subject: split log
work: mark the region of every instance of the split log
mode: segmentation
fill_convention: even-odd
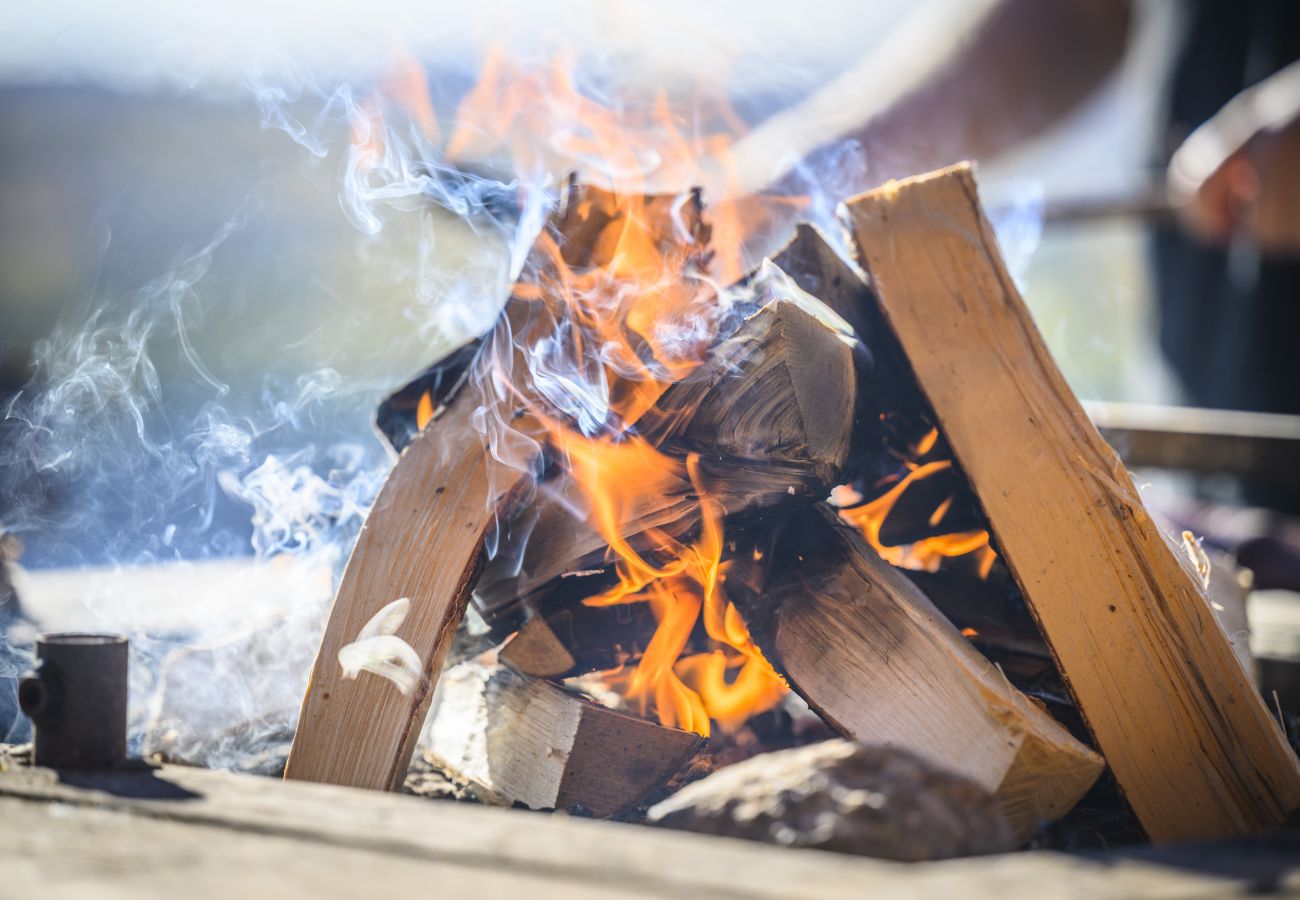
[[[824,496],[847,460],[857,394],[853,338],[842,320],[808,299],[774,299],[744,321],[732,335],[719,343],[696,371],[668,389],[638,427],[647,438],[673,454],[700,453],[703,479],[710,494],[728,516],[763,507],[793,495]],[[583,571],[598,563],[609,542],[586,523],[585,499],[569,477],[563,475],[540,487],[533,526],[518,531],[526,543],[522,558],[508,546],[489,566],[476,591],[477,601],[489,618],[515,600],[537,594],[566,572]],[[642,550],[635,536],[653,528],[678,539],[698,528],[698,495],[688,479],[673,474],[646,472],[647,483],[623,523],[624,536]]]
[[[930,762],[965,776],[998,797],[1018,837],[1024,841],[1042,821],[1054,820],[1071,808],[1099,776],[1104,762],[1019,691],[955,629],[905,575],[879,558],[855,529],[842,522],[831,508],[822,505],[790,518],[775,547],[759,559],[736,559],[727,579],[728,595],[741,606],[756,641],[797,692],[846,738],[904,748]]]
[[[787,245],[771,257],[772,264],[791,278],[806,293],[819,299],[844,320],[867,347],[872,345],[872,324],[869,318],[869,289],[859,272],[843,259],[816,226],[803,222],[798,225]]]
[[[1093,427],[1060,373],[1000,259],[993,231],[981,210],[971,170],[965,165],[878,189],[847,204],[856,241],[880,304],[986,514],[996,544],[1022,591],[1093,734],[1147,833],[1156,840],[1195,839],[1271,829],[1300,805],[1300,763],[1245,673],[1199,585],[1166,544],[1117,456]]]
[[[394,791],[402,783],[443,662],[484,559],[484,538],[498,517],[506,515],[531,475],[501,463],[487,451],[471,420],[480,405],[478,390],[466,390],[457,395],[445,413],[409,442],[380,492],[345,569],[311,675],[285,771],[286,778]],[[393,600],[410,598],[410,611],[395,633],[416,652],[422,666],[417,687],[407,695],[377,674],[364,672],[347,679],[339,663],[339,651],[354,640],[369,621]]]
[[[853,350],[857,340],[847,323],[822,302],[794,291],[767,303],[710,352],[708,359],[686,378],[670,387],[638,427],[652,442],[704,454],[715,454],[764,466],[783,465],[807,472],[825,486],[834,483],[848,455],[857,390]]]
[[[474,784],[486,799],[538,809],[578,811],[603,819],[631,808],[665,786],[705,743],[700,736],[602,707],[544,681],[527,678],[505,668],[470,662],[451,668],[442,679],[439,704],[430,726],[430,755],[451,772]]]

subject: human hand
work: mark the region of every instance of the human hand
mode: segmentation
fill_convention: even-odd
[[[1169,168],[1169,195],[1185,224],[1202,237],[1215,242],[1226,242],[1242,234],[1268,252],[1300,255],[1300,67],[1293,65],[1238,96],[1186,140],[1174,155]]]

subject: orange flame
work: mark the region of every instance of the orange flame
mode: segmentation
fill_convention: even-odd
[[[861,503],[861,497],[849,486],[839,486],[832,492],[832,502],[840,508],[839,517],[859,528],[866,540],[884,560],[896,566],[917,570],[932,571],[938,568],[943,559],[974,554],[980,578],[987,578],[998,556],[990,545],[988,532],[981,529],[927,537],[910,545],[888,546],[881,543],[879,535],[886,519],[898,500],[910,485],[952,467],[952,460],[938,460],[920,464],[907,461],[909,471],[885,493],[867,503]],[[916,445],[915,455],[920,458],[931,451],[938,439],[937,429],[933,429]],[[949,496],[939,504],[928,519],[932,527],[938,524],[950,508],[954,498]]]
[[[646,177],[651,171],[698,172],[706,155],[726,162],[726,149],[743,126],[724,104],[700,119],[722,127],[683,121],[662,94],[642,109],[606,106],[579,91],[569,56],[561,55],[546,69],[524,70],[493,49],[475,86],[463,97],[440,150],[450,161],[485,160],[504,154],[519,173],[579,171],[586,181],[602,185],[570,198],[558,236],[544,231],[513,294],[515,303],[536,304],[557,327],[542,346],[530,347],[529,374],[536,384],[547,371],[580,380],[596,399],[583,401],[581,426],[545,410],[512,374],[510,360],[495,360],[497,380],[542,426],[587,502],[590,523],[607,542],[619,584],[585,602],[593,606],[648,602],[658,626],[637,663],[603,675],[608,683],[660,722],[708,735],[713,725],[730,730],[779,701],[788,688],[754,644],[740,613],[725,595],[722,512],[702,483],[698,458],[672,458],[630,431],[668,386],[690,374],[713,341],[718,294],[699,270],[706,266],[724,284],[744,275],[743,243],[762,211],[749,200],[712,204],[706,228],[693,221],[693,197],[646,196]],[[688,482],[698,500],[699,536],[689,542],[652,529],[631,542],[623,535],[644,499]],[[383,87],[389,103],[405,110],[425,140],[435,144],[443,134],[407,59],[401,61]],[[383,153],[381,107],[366,106],[354,126],[357,166],[373,166]],[[422,397],[416,415],[421,428],[433,415],[432,402]],[[698,627],[701,623],[710,648],[700,653]]]
[[[751,716],[774,706],[786,692],[786,685],[755,645],[739,611],[725,596],[722,561],[723,531],[721,510],[707,495],[700,478],[698,457],[692,454],[686,461],[687,473],[700,498],[701,535],[694,543],[686,546],[657,530],[647,534],[657,555],[669,560],[660,566],[650,562],[621,536],[621,513],[644,485],[644,468],[672,471],[680,464],[636,438],[611,453],[593,453],[581,449],[574,461],[574,476],[592,501],[593,523],[610,542],[619,583],[608,591],[585,600],[586,605],[602,606],[648,601],[659,625],[635,669],[609,674],[607,679],[646,714],[653,709],[661,723],[709,735],[711,719],[725,730],[734,730]],[[718,648],[711,652],[683,657],[683,651],[701,617],[707,636]],[[734,680],[726,680],[727,670],[739,667]]]

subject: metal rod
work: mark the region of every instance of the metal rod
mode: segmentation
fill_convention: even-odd
[[[1081,195],[1071,197],[1049,198],[1043,205],[1043,226],[1056,226],[1103,222],[1110,220],[1148,222],[1171,221],[1177,211],[1162,184],[1154,182],[1138,189],[1114,194]]]

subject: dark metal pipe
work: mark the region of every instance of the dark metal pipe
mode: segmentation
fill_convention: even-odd
[[[39,766],[54,768],[101,768],[114,766],[126,757],[128,674],[128,642],[125,636],[112,634],[58,633],[42,635],[36,641],[36,667],[22,678],[19,687],[19,704],[34,723],[34,763]]]

